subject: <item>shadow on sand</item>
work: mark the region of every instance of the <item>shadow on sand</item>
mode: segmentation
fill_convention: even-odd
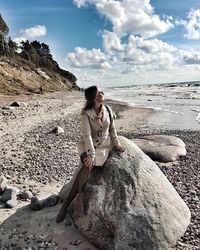
[[[43,246],[43,247],[47,246],[47,249],[65,249],[70,250],[75,248],[75,244],[79,242],[76,247],[76,249],[95,250],[96,248],[90,244],[71,222],[70,218],[71,217],[67,216],[64,222],[58,224],[55,219],[58,212],[60,208],[60,204],[52,207],[44,208],[39,211],[32,211],[27,203],[24,207],[22,202],[15,210],[7,210],[1,208],[1,210],[5,212],[3,220],[0,226],[0,249],[13,249],[13,247],[19,246],[23,249],[25,247],[36,246],[35,250],[36,249]]]

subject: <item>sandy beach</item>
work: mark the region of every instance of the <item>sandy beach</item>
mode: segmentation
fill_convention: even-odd
[[[79,162],[77,151],[77,146],[80,136],[80,113],[84,103],[84,97],[82,92],[74,91],[70,92],[60,92],[37,95],[0,96],[0,175],[4,175],[7,179],[9,184],[19,188],[21,190],[29,190],[40,198],[44,198],[51,194],[57,194],[64,183],[70,180]],[[154,111],[151,109],[127,106],[125,103],[109,100],[106,103],[112,107],[117,116],[115,123],[118,133],[130,139],[140,137],[141,135],[158,134],[164,134],[177,136],[185,142],[187,151],[186,157],[182,158],[178,161],[171,163],[157,163],[160,168],[172,184],[188,206],[192,214],[191,224],[183,237],[173,249],[199,249],[200,243],[200,216],[199,212],[200,206],[199,198],[200,190],[199,174],[200,158],[200,131],[180,130],[154,130],[145,123],[147,117],[151,116]],[[32,212],[28,207],[29,201],[18,201],[17,206],[11,209],[5,209],[3,203],[0,204],[0,249],[27,249],[24,247],[36,247],[28,249],[69,249],[92,250],[96,248],[89,243],[78,231],[76,227],[64,223],[58,224],[55,223],[55,215],[61,206],[59,205],[36,212]],[[2,108],[10,104],[14,101],[24,102],[22,107],[9,109]],[[51,132],[58,125],[64,129],[64,134],[57,135]]]

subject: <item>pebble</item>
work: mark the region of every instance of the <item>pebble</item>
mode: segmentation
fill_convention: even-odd
[[[15,197],[14,199],[8,200],[5,205],[6,208],[14,208],[17,204],[17,200]]]
[[[7,181],[6,177],[2,175],[1,177],[0,175],[0,195],[4,192],[6,187]]]
[[[20,194],[20,198],[23,200],[27,200],[32,198],[30,197],[33,197],[33,195],[31,191],[25,190],[26,191],[22,191]]]
[[[73,243],[74,246],[76,246],[82,243],[82,241],[78,239],[74,241],[76,242]]]
[[[38,250],[37,246],[34,245],[29,248],[32,250]]]

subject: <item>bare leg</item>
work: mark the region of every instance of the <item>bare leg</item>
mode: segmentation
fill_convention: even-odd
[[[75,204],[75,212],[77,216],[81,217],[85,215],[85,212],[83,204],[83,194],[85,187],[90,175],[92,169],[84,167],[84,170],[81,175],[78,176],[78,190],[75,201],[74,206]]]
[[[83,204],[81,204],[82,198],[82,194],[84,190],[84,188],[87,182],[90,175],[91,169],[86,167],[83,165],[75,180],[70,192],[67,198],[63,203],[61,208],[57,216],[56,221],[58,223],[64,220],[66,215],[67,210],[69,206],[77,194],[78,192],[76,207],[78,211],[77,211],[79,215],[83,215],[84,211],[83,206]]]

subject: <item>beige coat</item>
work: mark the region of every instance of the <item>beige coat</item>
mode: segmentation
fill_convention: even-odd
[[[92,109],[85,111],[84,114],[81,114],[81,140],[78,147],[78,152],[80,156],[83,152],[86,152],[86,154],[91,156],[94,160],[94,165],[98,166],[102,166],[105,162],[112,147],[119,144],[119,142],[118,138],[114,124],[114,115],[110,107],[109,108],[111,115],[111,125],[110,123],[110,119],[109,114],[105,106],[103,106],[103,117],[102,122],[98,120],[94,119],[96,118],[96,114],[94,110]]]

